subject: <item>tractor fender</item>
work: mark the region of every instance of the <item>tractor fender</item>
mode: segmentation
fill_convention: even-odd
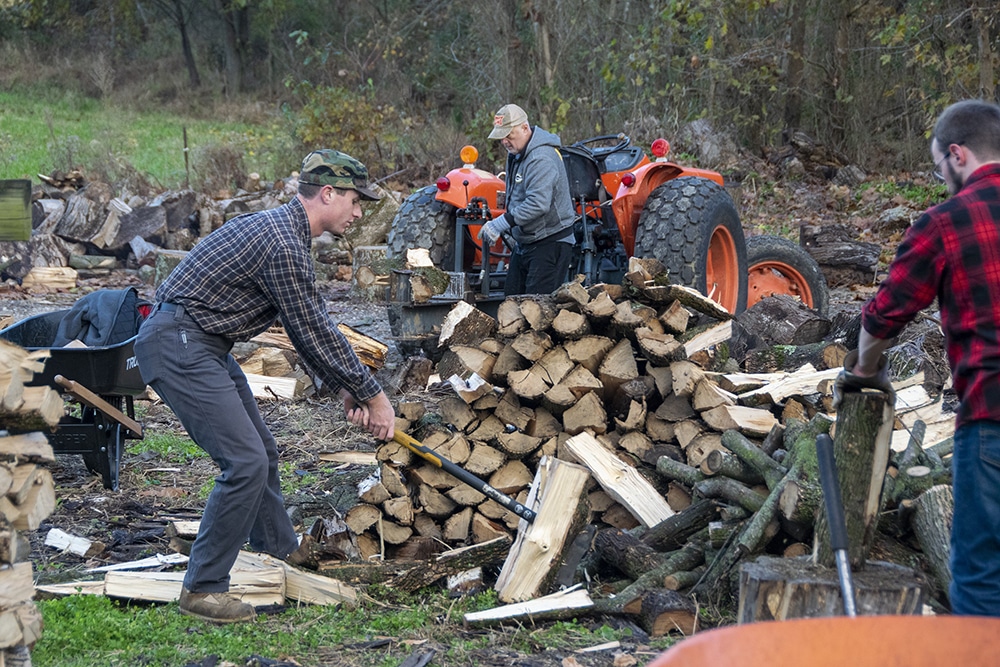
[[[463,167],[450,171],[445,177],[449,183],[449,187],[445,190],[439,189],[435,197],[436,201],[448,204],[458,209],[465,208],[473,197],[481,197],[485,199],[494,218],[504,212],[504,198],[501,193],[505,193],[506,188],[505,182],[495,175],[487,171],[474,168]]]
[[[636,180],[632,186],[620,185],[612,203],[612,207],[625,249],[629,257],[634,254],[635,235],[639,220],[649,195],[658,187],[669,180],[684,176],[689,176],[709,179],[723,186],[723,178],[721,174],[707,170],[685,167],[666,161],[654,161],[646,164],[633,171]]]

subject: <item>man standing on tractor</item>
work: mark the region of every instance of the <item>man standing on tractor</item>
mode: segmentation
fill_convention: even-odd
[[[341,398],[348,420],[381,440],[392,437],[396,414],[386,395],[332,321],[318,289],[310,251],[311,239],[326,231],[341,235],[362,213],[359,200],[379,198],[369,186],[367,169],[361,162],[341,152],[326,149],[312,152],[303,160],[297,196],[283,206],[234,218],[199,242],[155,292],[158,303],[139,331],[134,350],[142,377],[180,419],[191,438],[212,457],[221,470],[206,503],[199,533],[193,544],[179,602],[180,612],[220,624],[253,619],[255,608],[229,593],[230,571],[244,543],[295,565],[308,565],[314,544],[306,534],[300,543],[283,503],[279,475],[277,443],[261,416],[246,377],[231,353],[234,341],[247,341],[280,320],[304,363]]]
[[[951,573],[950,600],[953,614],[1000,616],[1000,168],[1000,106],[982,101],[964,101],[949,106],[936,121],[930,146],[936,177],[945,183],[952,198],[927,210],[908,230],[875,297],[864,306],[857,354],[849,355],[839,382],[846,388],[868,387],[888,389],[888,373],[881,355],[908,322],[937,298],[954,387],[959,399],[952,464],[954,499],[954,513],[951,537]]]
[[[506,104],[495,115],[490,139],[499,140],[508,152],[506,164],[506,212],[483,225],[478,236],[492,246],[501,235],[510,232],[516,242],[512,251],[505,287],[505,295],[550,293],[565,282],[575,241],[573,226],[575,214],[566,172],[558,149],[561,145],[560,137],[541,128],[529,124],[526,112],[516,104]]]

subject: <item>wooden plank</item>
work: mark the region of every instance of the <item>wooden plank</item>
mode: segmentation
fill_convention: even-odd
[[[105,583],[103,579],[98,580],[81,580],[56,584],[51,584],[39,585],[35,587],[36,591],[58,596],[77,595],[105,595]]]
[[[595,605],[587,592],[578,585],[571,588],[548,595],[477,612],[466,613],[463,617],[464,624],[471,627],[490,625],[504,621],[530,621],[543,618],[551,614],[569,610],[586,611]]]
[[[105,594],[110,597],[161,602],[170,602],[179,599],[185,572],[148,572],[112,571],[105,574]],[[257,606],[276,604],[283,604],[285,600],[285,574],[283,569],[278,567],[255,569],[251,571],[241,570],[235,568],[230,573],[230,593],[245,602]]]

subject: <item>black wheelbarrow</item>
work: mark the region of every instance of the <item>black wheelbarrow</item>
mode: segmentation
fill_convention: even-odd
[[[26,386],[51,386],[74,404],[52,432],[46,434],[55,453],[81,454],[88,470],[101,476],[105,489],[118,490],[120,465],[125,439],[143,439],[143,426],[135,420],[134,397],[143,394],[146,388],[139,371],[134,352],[134,344],[139,325],[152,305],[140,300],[134,288],[122,290],[102,290],[81,298],[73,308],[29,317],[0,331],[1,338],[32,351],[44,349],[50,353],[42,372],[36,373]],[[68,339],[83,342],[87,347],[64,347]]]

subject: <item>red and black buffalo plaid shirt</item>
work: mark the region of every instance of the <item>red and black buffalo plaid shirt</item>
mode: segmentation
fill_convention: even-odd
[[[1000,421],[1000,164],[988,164],[976,170],[957,195],[927,210],[908,230],[889,269],[889,273],[874,297],[863,309],[862,322],[866,332],[885,340],[896,336],[915,315],[938,297],[954,387],[960,402],[956,420],[957,427],[975,420]]]

